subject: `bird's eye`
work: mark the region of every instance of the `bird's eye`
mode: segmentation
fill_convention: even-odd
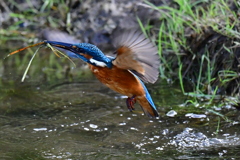
[[[83,49],[76,46],[77,45],[73,45],[71,46],[72,48],[73,49],[78,52],[82,52],[83,50]]]
[[[82,48],[76,48],[76,49],[80,54],[80,52],[84,52]]]

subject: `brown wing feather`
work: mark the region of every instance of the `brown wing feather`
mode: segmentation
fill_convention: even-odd
[[[129,30],[122,32],[120,31],[115,34],[113,41],[114,46],[117,47],[117,56],[115,60],[114,59],[113,64],[119,68],[130,70],[135,74],[139,76],[144,82],[148,82],[153,83],[158,79],[160,60],[159,59],[157,47],[148,39],[145,37],[143,33],[137,30]]]

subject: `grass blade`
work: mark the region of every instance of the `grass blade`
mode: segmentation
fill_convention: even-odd
[[[4,59],[14,54],[22,51],[35,46],[40,45],[46,43],[44,41],[42,42],[40,42],[26,47],[19,49],[8,54]]]
[[[55,48],[54,48],[48,43],[47,42],[47,46],[53,51],[56,56],[61,57],[58,55],[60,54],[66,58],[73,64],[76,69],[76,64],[66,55],[60,51]],[[59,53],[59,54],[58,54],[58,53]]]
[[[27,73],[34,58],[37,53],[42,46],[40,46],[35,52],[32,57],[28,64],[28,65],[21,80],[21,82],[24,82],[25,78]],[[25,46],[25,48],[26,48],[26,47]],[[29,47],[28,46],[28,48],[29,48]],[[17,53],[17,52],[16,51],[16,53]]]

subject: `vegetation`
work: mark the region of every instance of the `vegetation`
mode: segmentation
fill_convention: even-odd
[[[161,77],[166,79],[179,80],[183,93],[194,97],[195,101],[189,100],[193,103],[200,99],[208,99],[209,104],[212,104],[213,100],[228,100],[223,96],[232,96],[237,97],[239,94],[239,70],[239,40],[240,36],[239,31],[239,4],[235,1],[226,1],[222,0],[214,1],[210,1],[202,0],[198,1],[190,0],[175,0],[173,4],[169,6],[164,5],[160,6],[156,6],[148,1],[144,1],[147,5],[161,14],[160,21],[160,26],[156,29],[156,26],[152,26],[152,28],[159,31],[157,40],[159,48],[159,54],[162,62],[161,71]],[[238,104],[238,99],[231,100],[231,103]],[[145,30],[149,30],[150,26],[142,27]],[[140,21],[140,26],[143,26]]]

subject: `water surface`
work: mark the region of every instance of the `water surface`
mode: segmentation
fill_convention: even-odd
[[[222,109],[227,115],[230,121],[228,122],[222,118],[209,112],[203,107],[194,107],[189,114],[188,106],[180,105],[185,102],[186,98],[182,95],[178,86],[168,84],[164,82],[159,82],[153,85],[148,85],[149,91],[152,96],[161,116],[159,119],[150,119],[143,114],[139,106],[135,106],[136,110],[132,113],[128,111],[125,102],[125,97],[112,91],[100,83],[91,75],[86,79],[80,79],[73,77],[72,79],[60,78],[51,71],[51,77],[55,77],[55,79],[46,78],[46,74],[43,70],[39,70],[37,74],[30,75],[23,84],[20,81],[24,68],[20,72],[15,66],[6,68],[2,69],[1,75],[0,118],[0,159],[109,159],[197,159],[206,158],[213,159],[224,158],[226,159],[239,157],[240,142],[239,137],[239,112],[231,106],[227,109]],[[172,117],[172,113],[166,114],[173,109],[178,114]]]

